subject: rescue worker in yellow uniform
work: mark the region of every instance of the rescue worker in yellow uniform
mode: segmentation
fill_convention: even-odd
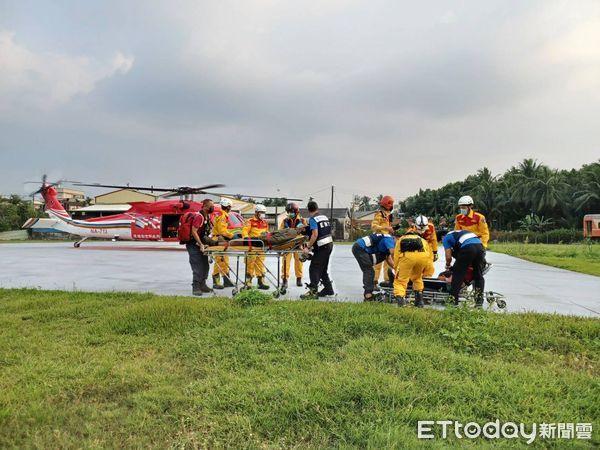
[[[220,202],[221,208],[221,212],[215,217],[213,225],[212,234],[214,238],[222,237],[226,240],[232,240],[236,234],[241,236],[241,229],[230,228],[229,221],[229,215],[231,211],[232,203],[230,199],[224,197]],[[229,257],[225,255],[220,256],[216,256],[213,271],[213,288],[218,290],[234,286],[229,277]],[[220,284],[220,278],[223,277],[223,284]]]
[[[431,263],[429,264],[424,272],[424,277],[428,278],[433,276],[435,271],[433,263],[438,260],[438,242],[435,228],[432,222],[425,216],[419,215],[414,219],[414,223],[409,230],[419,233],[421,237],[427,241],[430,253],[432,257]]]
[[[371,232],[377,234],[387,234],[391,235],[394,231],[392,227],[392,213],[394,202],[394,200],[391,196],[387,195],[380,200],[380,209],[376,212],[373,220],[371,224]],[[374,287],[377,289],[381,272],[385,262],[374,265],[374,270],[375,274],[374,279]],[[387,270],[386,269],[384,277],[387,283],[383,283],[382,286],[391,287],[392,281],[390,278]]]
[[[258,251],[250,251],[247,258],[246,267],[246,287],[251,287],[253,277],[257,277],[257,285],[258,289],[268,290],[269,286],[264,283],[265,265],[264,261],[265,259],[264,252]],[[247,221],[242,230],[242,238],[257,238],[263,233],[268,232],[268,223],[266,220],[266,207],[259,203],[255,208],[255,215]]]
[[[417,231],[408,231],[398,239],[394,251],[395,279],[393,284],[395,301],[399,307],[407,305],[406,296],[406,291],[409,281],[412,281],[412,286],[415,297],[415,306],[420,308],[424,306],[423,296],[422,294],[424,287],[423,278],[423,274],[426,269],[432,262],[432,256],[427,241],[421,237],[420,233],[417,228]]]
[[[283,220],[279,228],[282,229],[297,229],[299,230],[306,227],[309,223],[299,214],[300,208],[296,203],[290,203],[286,205],[286,210],[288,217]],[[282,259],[282,289],[287,289],[288,285],[288,281],[291,269],[292,253],[286,253]],[[302,287],[303,264],[298,253],[293,253],[294,267],[296,279],[296,284],[298,287]]]
[[[473,210],[473,200],[471,196],[466,195],[461,197],[458,202],[458,205],[460,209],[460,213],[455,218],[455,230],[465,230],[470,231],[477,235],[486,249],[487,247],[490,236],[488,226],[484,215]]]

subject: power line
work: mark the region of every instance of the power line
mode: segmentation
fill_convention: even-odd
[[[313,192],[300,196],[302,198],[307,198],[316,194],[321,193],[325,191],[328,191],[332,188],[329,186],[327,187],[326,187],[317,191]]]

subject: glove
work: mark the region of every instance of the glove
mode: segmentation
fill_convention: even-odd
[[[434,262],[438,260],[438,252],[433,252],[433,260]]]

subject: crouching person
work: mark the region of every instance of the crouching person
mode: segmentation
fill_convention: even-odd
[[[481,240],[475,233],[465,230],[451,231],[443,238],[443,245],[445,250],[446,264],[446,269],[450,269],[453,257],[455,261],[452,272],[451,293],[455,304],[458,304],[459,294],[470,266],[472,266],[473,274],[473,283],[475,295],[475,306],[480,308],[483,304],[483,299],[485,284],[483,270],[486,263],[485,258],[485,249]]]
[[[375,271],[374,267],[383,262],[386,261],[390,267],[394,266],[393,256],[395,245],[395,239],[391,235],[378,233],[374,233],[370,235],[359,239],[354,244],[352,248],[352,252],[363,274],[364,301],[373,301],[373,293],[375,286]]]
[[[396,274],[394,282],[394,297],[399,307],[406,306],[406,291],[409,281],[412,281],[412,286],[415,296],[415,306],[420,308],[424,306],[423,297],[423,291],[424,287],[423,278],[423,274],[432,262],[432,257],[427,242],[422,238],[418,232],[410,231],[400,237],[397,242],[394,252],[394,265]]]

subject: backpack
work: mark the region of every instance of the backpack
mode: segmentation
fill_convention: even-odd
[[[191,233],[193,221],[198,213],[192,212],[187,212],[181,216],[179,224],[177,236],[180,244],[186,244],[192,241],[192,235]]]
[[[401,239],[400,244],[400,250],[402,253],[411,252],[424,252],[423,242],[421,238],[417,236],[411,237]]]

